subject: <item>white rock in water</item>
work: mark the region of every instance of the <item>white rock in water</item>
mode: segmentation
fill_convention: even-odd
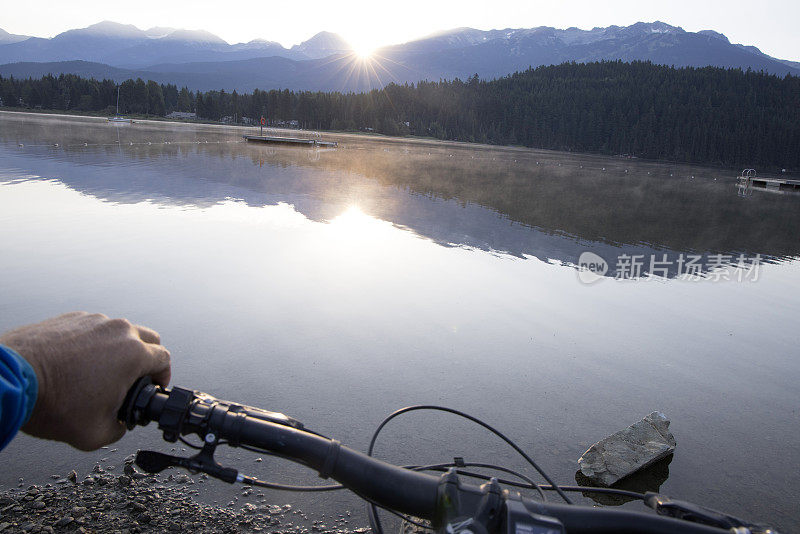
[[[670,422],[662,412],[653,412],[638,422],[592,445],[581,457],[578,461],[581,473],[596,483],[609,486],[623,478],[673,453],[676,445],[675,437],[668,430]]]

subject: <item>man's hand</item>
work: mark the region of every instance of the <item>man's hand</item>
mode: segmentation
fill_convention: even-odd
[[[156,383],[166,386],[170,379],[170,354],[160,343],[160,336],[149,328],[133,325],[125,319],[109,319],[106,315],[72,312],[39,323],[18,328],[0,336],[0,343],[13,349],[26,359],[36,372],[39,386],[37,401],[29,421],[22,430],[36,437],[63,441],[83,450],[93,450],[118,440],[125,432],[125,426],[118,421],[116,415],[128,390],[140,376],[150,375]]]

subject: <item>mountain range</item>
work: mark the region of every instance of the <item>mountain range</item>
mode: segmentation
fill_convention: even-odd
[[[800,75],[800,63],[771,57],[752,46],[731,43],[724,35],[711,30],[692,32],[662,22],[644,23],[591,29],[539,27],[527,29],[483,30],[459,28],[435,34],[406,43],[380,48],[368,59],[358,57],[347,42],[335,33],[321,32],[301,44],[286,48],[274,41],[258,39],[245,43],[230,44],[208,31],[158,27],[142,30],[134,26],[105,21],[82,29],[69,30],[49,39],[16,35],[0,30],[0,75],[22,77],[64,73],[121,81],[137,77],[203,90],[218,89],[246,91],[279,88],[318,90],[362,91],[388,84],[469,77],[476,73],[482,78],[497,78],[529,67],[567,62],[588,62],[604,60],[645,60],[660,64],[701,67],[708,66],[761,70],[778,75]]]
[[[108,21],[104,21],[85,28],[69,30],[49,39],[16,35],[0,30],[0,63],[23,62],[56,62],[78,60],[101,63],[128,69],[140,69],[158,63],[181,63],[201,61],[230,61],[272,56],[285,57],[300,61],[319,58],[351,51],[351,47],[338,35],[327,32],[321,32],[301,44],[288,49],[276,42],[263,39],[256,39],[246,43],[230,44],[212,33],[202,30],[188,30],[165,27],[158,27],[142,30],[132,25],[126,25]]]

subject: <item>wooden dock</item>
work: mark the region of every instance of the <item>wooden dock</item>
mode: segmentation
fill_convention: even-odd
[[[339,143],[331,141],[326,141],[315,139],[298,138],[274,136],[252,135],[244,135],[243,138],[249,142],[257,142],[283,144],[298,145],[307,145],[323,147],[337,147]]]
[[[787,178],[773,178],[759,177],[752,173],[744,172],[741,176],[737,177],[739,187],[746,190],[763,190],[768,192],[781,193],[800,193],[800,180]]]

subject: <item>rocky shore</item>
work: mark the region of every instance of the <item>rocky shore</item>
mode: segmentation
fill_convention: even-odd
[[[25,486],[20,478],[20,488],[0,492],[0,534],[62,532],[134,534],[144,532],[189,532],[212,533],[261,532],[287,534],[364,534],[369,528],[350,526],[350,512],[346,511],[329,519],[313,521],[309,526],[307,515],[288,504],[267,503],[266,498],[257,488],[242,487],[241,495],[224,507],[198,503],[194,497],[199,492],[191,486],[207,481],[206,475],[190,476],[183,473],[155,476],[137,472],[128,457],[121,475],[110,474],[98,464],[91,474],[81,479],[74,470],[64,477],[54,475],[51,484]]]

